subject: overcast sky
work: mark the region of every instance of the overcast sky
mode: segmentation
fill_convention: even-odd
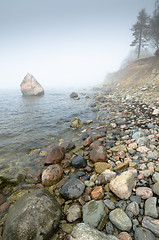
[[[60,87],[73,86],[87,86],[102,82],[108,72],[112,72],[118,70],[124,60],[132,49],[130,46],[132,39],[132,33],[130,29],[136,22],[139,11],[145,7],[147,14],[152,14],[154,7],[154,0],[0,0],[0,67],[1,71],[0,78],[0,88],[13,87],[18,88],[25,75],[29,72],[41,83],[44,88],[62,86]]]

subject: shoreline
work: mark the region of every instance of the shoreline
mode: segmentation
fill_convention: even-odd
[[[153,196],[157,200],[158,194],[153,189],[152,185],[158,182],[159,150],[159,143],[158,114],[153,114],[157,106],[157,101],[152,103],[146,103],[145,98],[146,94],[137,98],[129,96],[124,98],[123,92],[119,93],[115,92],[111,96],[103,93],[97,96],[95,101],[99,109],[96,120],[92,123],[85,125],[80,129],[71,132],[73,136],[68,140],[75,143],[76,148],[64,153],[65,157],[58,163],[63,169],[63,174],[60,180],[56,183],[46,187],[42,182],[41,176],[46,168],[43,164],[45,157],[52,148],[52,145],[42,149],[32,155],[33,159],[40,162],[41,166],[41,172],[34,176],[30,173],[28,175],[28,183],[25,178],[26,184],[18,185],[12,189],[3,189],[1,199],[1,231],[5,220],[5,214],[9,206],[19,199],[21,196],[35,188],[45,188],[55,195],[63,210],[63,216],[59,224],[59,227],[51,240],[60,239],[70,239],[72,234],[73,226],[79,223],[83,222],[84,210],[82,210],[85,205],[92,201],[102,201],[105,207],[106,217],[106,221],[102,229],[97,228],[107,235],[119,236],[122,232],[126,232],[127,239],[135,239],[136,229],[143,226],[143,222],[145,210],[145,201]],[[129,193],[129,197],[123,196],[116,192],[110,184],[111,180],[107,181],[103,183],[99,176],[106,170],[116,173],[115,178],[125,172],[129,172],[133,173],[133,178],[134,185],[123,194]],[[85,185],[85,189],[79,197],[67,200],[60,195],[61,189],[70,176],[81,181]],[[124,212],[131,222],[131,226],[129,230],[125,229],[121,230],[122,226],[117,224],[117,216],[114,211],[119,208],[122,209],[122,213]],[[75,203],[79,207],[81,215],[72,222],[68,221],[69,210]],[[86,166],[76,168],[71,162],[76,156],[80,156],[86,160]],[[136,191],[139,187],[144,188],[146,187],[151,194],[144,199],[140,191],[136,196]],[[93,157],[90,156],[91,151],[96,148],[100,149],[100,154],[95,152]],[[62,144],[66,140],[61,137],[57,145]],[[156,232],[151,229],[152,233],[158,236]],[[154,211],[157,209],[158,203],[156,204]],[[111,212],[115,213],[111,219]],[[137,138],[133,138],[135,133]],[[149,213],[150,218],[154,219]],[[141,229],[140,234],[143,234]],[[112,204],[114,207],[112,210]]]

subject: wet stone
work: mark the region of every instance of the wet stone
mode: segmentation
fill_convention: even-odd
[[[76,157],[72,159],[71,165],[77,169],[81,168],[85,168],[87,163],[86,159],[81,156],[76,156]]]
[[[70,199],[76,199],[81,196],[85,188],[85,186],[83,182],[78,179],[74,178],[72,178],[68,180],[63,186],[60,191],[60,193],[61,197],[62,197],[67,200]]]

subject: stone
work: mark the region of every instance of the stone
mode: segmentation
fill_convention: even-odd
[[[82,223],[78,223],[73,229],[73,231],[71,233],[70,240],[118,240],[115,236],[109,235],[105,235],[103,232],[99,231],[93,227],[88,225],[89,224]]]
[[[154,112],[153,110],[152,115],[157,115],[155,116],[159,115],[159,109],[154,109]]]
[[[158,160],[159,156],[159,155],[158,151],[154,150],[155,151],[148,151],[147,156],[148,159],[157,160]]]
[[[71,165],[77,169],[81,168],[85,168],[87,164],[87,163],[86,159],[81,156],[76,156],[76,157],[72,159]]]
[[[106,169],[110,169],[111,167],[111,165],[105,162],[95,162],[94,166],[96,173],[102,174],[100,173],[104,172]]]
[[[132,136],[132,139],[137,140],[139,139],[142,133],[141,131],[139,131],[135,132]]]
[[[126,171],[117,176],[113,179],[110,181],[109,186],[112,192],[121,199],[128,199],[130,197],[132,190],[134,186],[134,176],[132,172],[130,171]]]
[[[159,196],[159,182],[157,182],[153,185],[152,189],[155,194]]]
[[[52,236],[60,221],[62,213],[61,207],[54,196],[46,189],[39,189],[26,194],[17,201],[9,210],[5,224],[3,234],[3,239],[6,240],[10,239],[11,240],[18,240],[37,239],[39,240],[48,239]]]
[[[82,121],[78,118],[76,116],[70,123],[70,127],[75,128],[81,128],[83,125]]]
[[[32,75],[28,73],[25,77],[20,85],[22,94],[24,95],[22,96],[37,96],[44,95],[44,90],[43,88],[38,82]]]
[[[126,232],[122,232],[118,235],[118,239],[123,240],[132,240],[131,236]]]
[[[74,142],[70,141],[71,142],[63,142],[60,146],[65,149],[66,154],[67,153],[74,149],[75,147],[75,146]]]
[[[151,188],[145,187],[140,187],[136,188],[136,195],[140,197],[142,198],[140,199],[148,199],[148,198],[153,196],[153,193]]]
[[[138,203],[134,202],[130,202],[132,203],[129,203],[126,209],[126,213],[129,212],[133,213],[132,214],[132,216],[136,216],[139,215],[139,209],[140,211]]]
[[[92,137],[89,136],[88,139],[87,137],[83,143],[84,148],[85,147],[90,146],[90,145],[93,141]]]
[[[78,98],[78,94],[76,92],[72,92],[70,95],[70,98]]]
[[[67,221],[71,223],[75,221],[80,218],[81,218],[81,214],[82,214],[81,210],[81,206],[77,204],[76,204],[74,205],[73,205],[68,209],[66,213],[67,219]]]
[[[116,173],[108,169],[106,170],[100,174],[97,178],[96,183],[98,185],[106,184],[110,182],[111,180],[112,179],[116,177]]]
[[[142,145],[147,145],[148,139],[147,138],[143,136],[144,137],[140,137],[137,141],[137,144],[141,146]]]
[[[94,141],[94,142],[89,145],[91,146],[89,146],[91,150],[94,148],[102,145],[102,141],[98,140],[96,141]]]
[[[104,192],[102,186],[96,186],[91,193],[91,195],[92,199],[99,200],[103,198],[104,196]]]
[[[105,206],[101,199],[98,201],[92,200],[91,201],[87,203],[84,205],[82,210],[83,214],[83,219],[84,223],[89,224],[89,225],[99,229],[100,230],[102,230],[104,227],[106,223],[106,217]]]
[[[65,151],[63,147],[58,147],[60,146],[56,147],[55,147],[51,149],[45,157],[44,160],[44,164],[47,165],[56,164],[61,162],[61,160],[63,160],[65,156]]]
[[[155,172],[152,177],[152,179],[154,183],[159,182],[159,172]]]
[[[107,158],[106,152],[102,146],[100,146],[93,148],[90,152],[90,160],[92,160],[94,162],[105,162]]]
[[[112,223],[119,229],[123,231],[129,231],[132,227],[132,223],[130,219],[124,211],[120,208],[116,208],[116,209],[111,211],[109,214],[109,218]]]
[[[85,187],[85,184],[81,181],[80,180],[75,178],[72,178],[68,180],[63,186],[60,191],[60,193],[61,197],[62,197],[67,200],[72,199],[76,199],[81,196],[84,191]]]
[[[151,231],[155,236],[159,237],[159,219],[154,219],[148,216],[145,216],[142,221],[142,227],[143,227]]]
[[[153,172],[151,170],[145,169],[147,170],[140,171],[140,174],[143,174],[144,177],[148,177],[152,176]]]
[[[156,240],[156,238],[152,232],[147,229],[140,227],[136,229],[135,232],[135,240]]]
[[[138,147],[136,150],[141,153],[147,153],[150,149],[145,146],[140,146],[142,147]]]
[[[122,162],[118,164],[116,164],[118,165],[113,168],[114,171],[119,171],[123,170],[127,168],[129,164],[128,162]]]
[[[145,202],[145,215],[148,216],[152,217],[153,218],[157,218],[158,216],[157,205],[156,207],[157,202],[157,198],[155,197],[152,197],[148,198]]]
[[[6,185],[9,184],[18,184],[24,180],[26,176],[26,171],[24,169],[17,167],[13,167],[15,168],[7,168],[0,171],[0,189]]]
[[[59,164],[56,164],[48,166],[43,172],[42,175],[42,184],[45,186],[50,186],[57,183],[58,182],[59,182],[62,177],[63,173],[63,171],[60,165]]]
[[[115,203],[112,201],[108,199],[106,199],[105,201],[104,199],[104,203],[110,210],[114,210],[115,208]]]
[[[121,152],[122,151],[127,152],[127,149],[125,145],[118,145],[116,146],[111,148],[110,151],[115,152]]]

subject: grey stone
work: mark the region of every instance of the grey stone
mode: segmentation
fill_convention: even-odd
[[[138,196],[131,196],[130,199],[132,201],[134,201],[138,203],[139,205],[141,202],[141,198]]]
[[[102,232],[99,231],[91,226],[87,225],[89,224],[82,223],[78,223],[73,229],[73,231],[71,233],[70,240],[117,240],[119,239],[114,236],[110,235],[106,235]]]
[[[131,212],[132,214],[132,216],[137,216],[139,213],[139,207],[138,203],[134,202],[132,202],[129,204],[128,205],[126,209],[126,212]]]
[[[91,200],[90,202],[86,203],[83,207],[82,212],[83,210],[83,219],[84,223],[88,224],[101,230],[103,229],[106,223],[106,218],[105,207],[104,203],[100,200],[100,201]]]
[[[155,172],[152,177],[152,180],[155,182],[159,182],[159,172]]]
[[[157,182],[153,185],[152,189],[155,194],[159,196],[159,182]]]
[[[77,169],[86,167],[87,162],[86,159],[81,156],[75,156],[77,157],[73,158],[71,163],[73,167],[75,167]]]
[[[134,140],[138,140],[140,137],[142,133],[141,131],[139,131],[135,132],[132,136],[132,137]]]
[[[78,96],[79,95],[75,92],[73,92],[70,94],[70,98],[77,98]]]
[[[157,198],[155,197],[152,197],[148,198],[145,202],[145,215],[148,216],[152,217],[153,218],[157,218],[158,216],[157,205],[156,207],[157,202]]]
[[[115,209],[115,203],[108,199],[106,199],[105,201],[104,199],[104,204],[111,210]]]
[[[127,215],[122,209],[118,208],[114,209],[116,210],[112,210],[109,214],[109,218],[112,223],[119,229],[123,231],[129,231],[132,227],[132,223],[130,219]]]
[[[159,219],[154,219],[148,216],[145,216],[142,221],[142,227],[143,227],[149,230],[153,233],[158,237],[159,237]]]
[[[109,234],[113,234],[114,233],[114,229],[113,225],[109,220],[106,224],[106,233]]]
[[[150,159],[154,160],[158,160],[159,156],[159,155],[158,151],[154,150],[155,151],[148,151],[147,154],[147,158]]]
[[[143,137],[138,138],[137,143],[140,147],[141,146],[145,145],[145,147],[148,141],[148,139],[147,138],[143,136]]]
[[[135,240],[156,240],[156,239],[153,233],[150,231],[144,228],[140,227],[141,228],[137,228],[135,231]]]
[[[76,199],[81,196],[85,188],[85,184],[81,181],[80,180],[75,178],[72,178],[68,180],[61,189],[60,192],[60,194],[63,198],[67,200],[70,199]]]
[[[24,240],[33,239],[38,240],[49,239],[53,234],[60,221],[61,216],[62,212],[61,207],[54,196],[46,189],[39,189],[25,195],[18,200],[9,210],[5,224],[3,235],[3,240],[19,240],[23,239]]]

